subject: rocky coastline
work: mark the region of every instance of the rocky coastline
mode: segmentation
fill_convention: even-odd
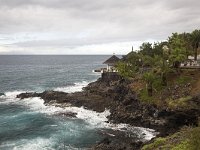
[[[131,125],[154,129],[156,132],[160,132],[158,136],[166,136],[173,133],[177,131],[182,127],[186,125],[192,125],[196,126],[198,123],[198,118],[200,114],[200,99],[200,95],[194,96],[192,100],[199,108],[194,109],[180,110],[172,110],[165,107],[159,108],[158,106],[151,104],[142,103],[139,99],[137,95],[134,91],[129,88],[130,81],[122,78],[118,75],[105,74],[95,82],[91,83],[80,92],[71,93],[67,93],[55,91],[45,91],[41,93],[23,93],[18,95],[17,98],[23,99],[33,97],[40,97],[44,100],[46,104],[54,103],[63,104],[69,103],[73,106],[82,107],[99,112],[103,112],[105,109],[109,109],[111,114],[108,118],[109,122],[114,123],[126,123]],[[131,137],[124,138],[127,137],[121,133],[114,137],[108,136],[102,141],[96,145],[91,148],[94,149],[107,149],[111,150],[118,149],[140,149],[144,143],[133,140]],[[66,115],[72,116],[75,114],[67,114]]]

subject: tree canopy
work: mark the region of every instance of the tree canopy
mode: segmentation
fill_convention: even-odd
[[[145,42],[141,45],[139,50],[136,52],[132,52],[127,55],[117,66],[120,74],[125,77],[128,77],[133,78],[136,74],[140,74],[142,75],[144,80],[147,84],[148,92],[152,92],[153,84],[153,83],[155,79],[159,79],[162,81],[162,85],[165,86],[167,85],[167,74],[173,71],[177,71],[178,72],[181,62],[183,62],[187,59],[189,55],[193,55],[196,61],[197,59],[198,51],[197,51],[200,45],[200,30],[194,30],[193,32],[189,33],[172,33],[172,34],[166,41],[153,43]],[[147,93],[150,97],[153,93]]]

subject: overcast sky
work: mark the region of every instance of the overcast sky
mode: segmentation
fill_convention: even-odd
[[[132,44],[136,50],[143,41],[157,41],[166,40],[169,35],[173,32],[189,32],[195,29],[200,29],[200,0],[118,0],[0,0],[0,54],[110,54],[114,53],[119,54],[125,54],[131,51]]]

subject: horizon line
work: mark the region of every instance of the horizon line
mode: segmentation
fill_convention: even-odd
[[[114,53],[116,54],[0,54],[0,56],[82,56],[80,55],[85,56],[83,55],[88,56],[89,56],[92,55],[90,56],[94,55],[92,56],[97,55],[103,55],[101,56],[106,55],[127,55],[125,54],[118,54]]]

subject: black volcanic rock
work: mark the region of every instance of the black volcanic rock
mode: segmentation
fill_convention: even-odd
[[[200,112],[200,96],[193,97],[191,101],[198,106],[196,109],[178,110],[171,110],[167,108],[159,108],[155,105],[151,104],[145,104],[140,101],[134,91],[130,90],[129,85],[130,81],[119,78],[115,77],[115,80],[108,80],[106,77],[98,79],[96,82],[91,83],[86,87],[84,88],[82,92],[68,93],[53,91],[46,91],[42,93],[23,93],[18,95],[17,97],[22,99],[32,97],[40,97],[44,99],[45,103],[49,103],[53,101],[62,105],[64,103],[69,103],[75,106],[79,107],[84,106],[85,108],[93,110],[98,112],[102,112],[106,109],[110,110],[111,114],[108,118],[110,123],[127,123],[131,125],[145,127],[154,129],[159,132],[161,136],[164,136],[175,132],[185,125],[197,125]],[[108,149],[112,149],[114,146],[113,142],[109,143],[107,139],[101,142],[103,143],[99,143],[99,149],[103,148]],[[120,148],[123,149],[125,145],[121,145]]]
[[[29,93],[22,93],[18,95],[17,94],[17,98],[23,99],[33,97],[39,97],[39,93],[31,92]]]
[[[60,112],[54,115],[55,116],[61,116],[65,117],[74,118],[76,117],[77,113],[69,112]]]

